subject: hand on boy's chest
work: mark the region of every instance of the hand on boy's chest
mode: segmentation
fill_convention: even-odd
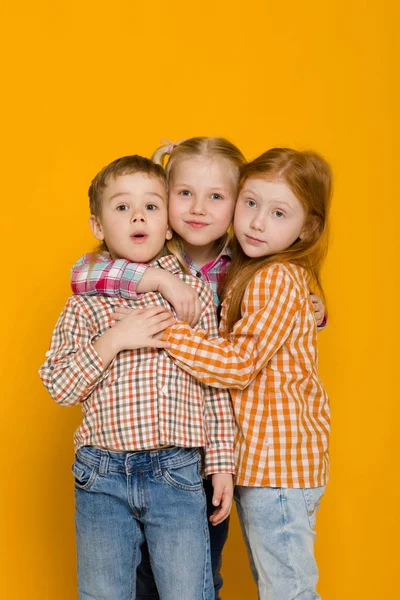
[[[84,305],[86,314],[91,313],[91,329],[96,335],[100,335],[114,323],[113,315],[115,310],[120,307],[136,310],[157,306],[162,306],[169,310],[176,317],[176,312],[170,303],[158,292],[146,292],[133,299],[114,298],[103,296],[83,296],[79,297],[80,303]],[[179,278],[196,290],[200,297],[202,305],[204,306],[205,301],[202,295],[204,292],[203,288],[205,284],[199,280],[187,275],[183,274]]]

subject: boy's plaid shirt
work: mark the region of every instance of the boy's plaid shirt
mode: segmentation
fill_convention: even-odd
[[[229,294],[222,306],[220,338],[209,340],[210,335],[200,329],[193,330],[186,324],[176,324],[165,332],[164,339],[173,344],[168,351],[180,366],[206,384],[221,388],[230,388],[238,428],[235,443],[238,485],[305,488],[322,486],[327,483],[329,468],[328,446],[330,414],[327,395],[318,377],[317,362],[317,331],[313,307],[309,297],[307,276],[302,268],[291,264],[272,264],[258,273],[247,286],[242,305],[242,318],[236,323],[232,333],[227,334],[225,327]]]
[[[164,446],[205,447],[205,474],[220,472],[235,473],[233,455],[234,422],[229,393],[225,390],[217,390],[200,383],[177,366],[164,350],[152,348],[120,352],[105,371],[92,343],[112,324],[111,316],[116,307],[141,308],[157,305],[172,308],[159,293],[151,292],[130,300],[87,295],[70,297],[56,325],[45,364],[40,369],[41,380],[57,403],[68,406],[80,403],[83,413],[83,422],[74,434],[75,450],[84,445],[91,445],[120,450],[149,450]],[[202,305],[202,313],[199,325],[212,337],[219,333],[211,290],[203,282],[181,272],[177,260],[170,255],[149,264],[168,270],[196,289]]]

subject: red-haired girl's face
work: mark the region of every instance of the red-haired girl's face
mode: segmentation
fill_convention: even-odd
[[[235,234],[244,252],[248,257],[257,258],[281,252],[291,246],[299,238],[305,236],[306,212],[302,203],[293,193],[287,184],[280,180],[269,181],[258,176],[248,178],[241,189],[236,206],[234,220],[234,226]]]

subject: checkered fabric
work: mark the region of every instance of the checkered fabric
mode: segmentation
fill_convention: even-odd
[[[185,255],[185,260],[192,275],[202,279],[204,281],[211,287],[213,294],[215,306],[218,306],[220,302],[219,295],[228,271],[231,260],[231,254],[229,250],[227,252],[220,255],[214,260],[201,267],[200,267],[187,255]]]
[[[71,270],[71,287],[74,294],[100,295],[111,296],[129,299],[135,296],[137,286],[148,265],[139,263],[131,263],[123,259],[111,260],[109,253],[103,253],[99,255],[85,254],[74,264]],[[185,255],[190,274],[208,283],[212,290],[215,306],[219,306],[219,290],[226,276],[231,258],[230,252],[228,251],[202,267],[198,266],[189,256]]]
[[[176,366],[164,350],[152,348],[120,352],[107,369],[103,369],[102,362],[92,344],[111,324],[111,316],[116,307],[141,308],[157,305],[172,308],[159,293],[151,292],[130,300],[100,296],[81,295],[70,297],[55,327],[46,363],[39,369],[42,381],[55,401],[64,406],[81,404],[83,419],[74,436],[75,449],[85,445],[91,445],[120,450],[147,450],[169,445],[185,447],[205,447],[205,473],[234,472],[233,444],[234,436],[234,420],[229,394],[226,390],[217,390],[204,385]],[[211,290],[202,281],[180,272],[177,260],[170,255],[153,262],[150,266],[167,269],[195,288],[200,297],[202,312],[199,326],[213,336],[219,335]]]
[[[94,254],[88,253],[81,257],[73,266],[71,270],[71,287],[74,294],[98,295],[113,296],[128,299],[132,298],[136,293],[136,288],[148,266],[147,264],[131,263],[123,259],[111,260],[109,253],[105,252],[101,254]]]
[[[170,353],[181,367],[204,383],[219,388],[230,388],[238,428],[235,443],[237,474],[236,484],[248,486],[292,487],[296,488],[321,486],[327,483],[329,467],[328,448],[330,414],[327,395],[318,377],[317,364],[317,331],[313,307],[309,298],[308,281],[305,271],[296,265],[275,263],[264,268],[248,285],[242,304],[242,316],[230,334],[226,333],[225,322],[229,297],[223,302],[219,338],[211,340],[208,333],[199,329],[191,330],[187,324],[177,324],[165,331],[164,338],[173,344]]]

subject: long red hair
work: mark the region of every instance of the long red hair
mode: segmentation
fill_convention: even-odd
[[[247,257],[235,238],[233,245],[233,258],[224,289],[223,298],[231,290],[227,315],[227,332],[232,331],[234,325],[241,317],[241,305],[246,288],[258,271],[273,262],[290,262],[304,267],[310,275],[313,288],[325,299],[320,273],[323,261],[326,255],[328,243],[328,218],[332,186],[332,175],[330,167],[324,159],[315,152],[307,151],[303,152],[285,148],[273,148],[247,164],[241,169],[240,190],[247,179],[256,177],[274,181],[278,180],[286,183],[294,194],[303,205],[306,211],[306,234],[304,239],[299,239],[291,246],[280,253],[258,258]]]

